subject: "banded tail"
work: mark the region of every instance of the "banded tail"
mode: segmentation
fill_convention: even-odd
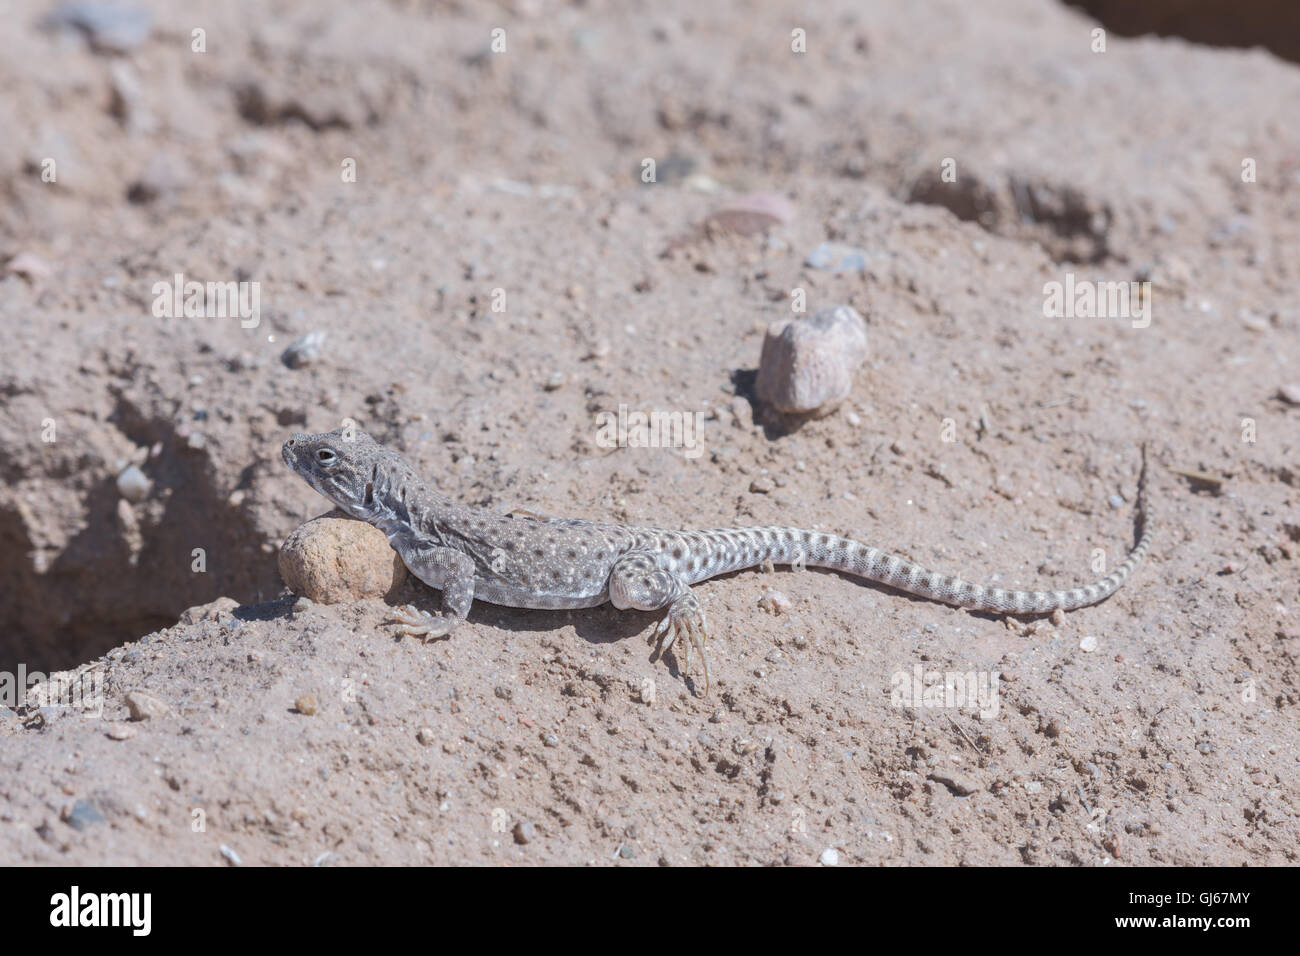
[[[874,581],[910,594],[977,611],[1026,615],[1072,610],[1104,601],[1122,586],[1146,556],[1153,539],[1152,513],[1148,498],[1146,449],[1143,445],[1138,501],[1141,531],[1136,545],[1122,564],[1108,575],[1088,584],[1064,590],[1019,590],[990,587],[931,571],[911,561],[852,539],[804,529],[777,527],[734,529],[683,533],[693,558],[683,570],[690,584],[725,573],[759,565],[769,560],[776,564],[795,564],[826,568]]]

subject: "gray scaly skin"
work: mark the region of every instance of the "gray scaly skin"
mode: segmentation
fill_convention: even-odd
[[[503,606],[544,609],[587,608],[610,602],[618,609],[668,610],[656,631],[660,655],[681,638],[683,674],[688,671],[690,647],[698,650],[704,673],[704,695],[709,683],[704,613],[690,586],[721,574],[764,564],[802,564],[845,572],[918,596],[977,611],[1021,615],[1070,610],[1100,602],[1118,590],[1145,556],[1152,542],[1151,514],[1147,500],[1145,448],[1139,498],[1142,532],[1135,548],[1118,568],[1096,582],[1066,590],[1012,590],[988,587],[934,572],[872,546],[828,533],[781,527],[678,531],[486,511],[463,506],[425,484],[403,458],[361,431],[293,435],[281,449],[286,465],[345,512],[382,530],[409,570],[419,579],[442,592],[442,614],[434,615],[406,607],[397,619],[403,633],[441,638],[465,620],[475,598]]]

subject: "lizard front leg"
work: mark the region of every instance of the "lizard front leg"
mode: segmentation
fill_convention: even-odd
[[[618,609],[656,610],[667,606],[668,610],[655,632],[660,657],[681,637],[682,674],[688,674],[690,647],[694,647],[699,655],[704,673],[703,696],[707,697],[711,678],[705,646],[707,638],[706,623],[701,605],[684,580],[675,574],[660,568],[651,552],[630,552],[617,560],[610,572],[608,587],[610,602]]]
[[[462,552],[423,541],[404,541],[395,543],[395,547],[408,569],[419,579],[442,593],[442,614],[434,615],[408,605],[398,610],[392,619],[399,624],[396,633],[434,639],[445,636],[466,620],[473,600],[475,581],[475,564],[469,556]]]

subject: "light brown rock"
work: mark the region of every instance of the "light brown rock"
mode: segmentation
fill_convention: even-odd
[[[977,792],[981,789],[979,783],[971,776],[952,769],[938,769],[931,773],[927,778],[943,785],[956,796],[968,796]]]
[[[31,281],[46,278],[51,275],[53,270],[47,262],[32,252],[20,252],[8,260],[0,271],[0,275],[8,274],[19,275]]]
[[[334,604],[391,595],[403,582],[407,574],[406,568],[378,529],[364,522],[331,513],[309,521],[291,533],[282,546],[279,557],[280,575],[292,591],[319,603]]]
[[[134,738],[139,733],[136,729],[126,724],[120,723],[111,723],[105,730],[105,734],[111,739],[121,741],[128,740]]]
[[[183,611],[179,617],[178,624],[192,624],[207,620],[214,621],[220,620],[222,616],[228,617],[240,606],[238,601],[229,597],[221,597],[207,604],[194,606]]]
[[[775,193],[759,192],[738,197],[721,206],[709,215],[704,224],[706,230],[719,230],[745,236],[761,233],[777,225],[792,221],[795,215],[794,205],[785,197]]]
[[[168,712],[168,707],[165,702],[156,696],[147,692],[137,690],[126,694],[125,701],[132,721],[140,721],[164,717]]]
[[[769,326],[763,346],[756,384],[757,396],[764,403],[783,413],[819,417],[833,411],[851,392],[853,374],[867,356],[866,323],[851,306],[841,305],[824,310],[806,319],[781,320]]]

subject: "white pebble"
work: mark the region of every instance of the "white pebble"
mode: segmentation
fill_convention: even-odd
[[[318,360],[321,354],[323,344],[327,334],[323,331],[316,330],[308,333],[293,341],[282,353],[281,360],[286,366],[292,369],[302,368]]]
[[[136,503],[143,501],[149,494],[151,487],[151,483],[139,468],[134,465],[130,465],[120,472],[116,480],[117,488],[121,496],[128,501]]]
[[[789,610],[791,606],[791,600],[781,592],[771,588],[766,588],[762,594],[758,602],[760,608],[771,613],[778,615]]]
[[[828,847],[822,853],[820,857],[820,861],[823,866],[834,866],[838,865],[839,859],[838,851],[832,847]]]
[[[1098,639],[1094,636],[1085,636],[1080,640],[1079,647],[1082,652],[1089,653],[1095,651],[1098,646]]]

